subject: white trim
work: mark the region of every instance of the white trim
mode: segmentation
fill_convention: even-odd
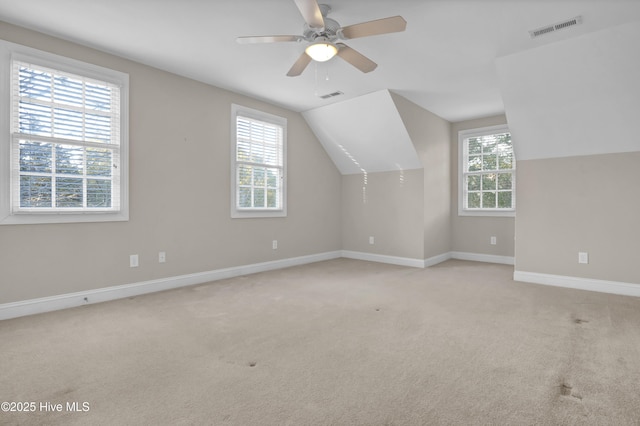
[[[515,259],[511,256],[506,256],[494,255],[477,253],[463,252],[459,252],[455,251],[451,253],[451,257],[455,259],[473,261],[511,265],[515,265]]]
[[[515,271],[513,277],[515,281],[560,287],[614,294],[629,296],[640,297],[640,284],[601,280],[539,273],[520,271]]]
[[[469,209],[459,209],[458,216],[479,217],[516,217],[516,213],[514,209],[479,209],[475,210]],[[459,198],[459,202],[463,202],[462,198]]]
[[[344,250],[340,250],[316,254],[221,269],[128,284],[34,299],[0,304],[0,320],[3,320],[108,301],[199,284],[256,273],[334,259],[341,257],[411,267],[422,268],[429,267],[453,258],[457,259],[496,263],[513,264],[513,258],[509,257],[459,252],[448,252],[425,259],[408,258]],[[636,286],[637,290],[640,297],[640,286]],[[623,284],[627,286],[634,286],[631,284]]]
[[[231,104],[231,147],[230,152],[231,156],[230,179],[231,186],[230,193],[230,214],[232,219],[245,218],[262,218],[283,217],[287,217],[287,154],[288,122],[286,118],[247,107],[235,104]],[[237,171],[236,156],[237,134],[237,116],[242,116],[248,118],[270,123],[282,127],[283,134],[282,157],[282,166],[281,204],[281,208],[277,209],[237,209]]]
[[[23,316],[76,307],[83,305],[103,302],[187,286],[205,283],[218,280],[305,264],[334,259],[341,257],[341,251],[334,251],[310,255],[240,266],[147,281],[54,296],[9,303],[0,304],[0,320],[9,319]]]
[[[405,266],[420,268],[424,268],[425,261],[422,259],[409,258],[385,255],[347,250],[342,250],[342,257],[353,259],[360,260]]]
[[[431,257],[424,260],[424,267],[430,267],[451,259],[452,258],[452,254],[451,252],[447,252],[442,254]]]
[[[512,217],[516,217],[516,209],[465,209],[464,192],[465,188],[464,178],[465,158],[464,140],[471,137],[478,137],[501,133],[511,133],[507,124],[501,124],[492,126],[473,129],[462,130],[458,132],[458,171],[457,175],[458,185],[458,216]],[[516,182],[515,168],[512,177],[512,183],[513,187],[512,194],[514,205],[516,194],[515,190]],[[516,166],[515,149],[513,155],[514,167]]]
[[[436,265],[450,259],[454,259],[511,265],[515,264],[514,257],[485,254],[478,253],[460,252],[454,251],[448,252],[425,259],[420,259],[400,257],[362,252],[343,250],[342,257],[354,259],[412,267],[424,268]]]
[[[129,74],[107,68],[9,42],[0,39],[0,92],[2,100],[0,100],[0,134],[7,142],[0,142],[0,225],[55,223],[129,221],[129,158]],[[92,211],[76,212],[59,211],[51,212],[39,211],[35,213],[24,212],[14,214],[11,209],[11,143],[9,137],[10,133],[11,97],[11,74],[9,65],[12,58],[66,73],[71,73],[94,80],[107,82],[120,87],[120,142],[119,210],[114,212],[108,211],[96,212]]]
[[[485,136],[500,133],[505,133],[509,132],[509,128],[508,124],[497,124],[499,125],[485,126],[487,127],[474,128],[462,130],[458,132],[462,139],[472,136]]]

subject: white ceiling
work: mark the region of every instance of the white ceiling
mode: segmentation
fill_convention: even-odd
[[[396,106],[389,92],[385,90],[381,90],[349,100],[303,112],[303,116],[342,174],[353,174],[399,170],[406,170],[422,168],[421,162]],[[348,117],[347,121],[342,117]]]
[[[509,125],[518,161],[536,159],[639,151],[640,143],[635,125],[640,115],[640,22],[633,22],[587,34],[535,49],[498,58],[497,64]]]
[[[381,90],[391,90],[449,121],[457,121],[502,113],[504,109],[496,68],[496,58],[640,19],[640,0],[325,0],[333,9],[329,16],[344,26],[394,15],[402,15],[407,21],[406,32],[351,40],[346,43],[378,63],[378,69],[365,75],[338,58],[321,65],[311,64],[301,77],[285,77],[286,72],[303,51],[303,45],[295,43],[241,45],[234,42],[237,36],[253,35],[302,34],[303,20],[292,0],[0,0],[0,20],[26,27],[86,45],[197,80],[257,98],[301,112]],[[583,15],[584,25],[531,40],[529,30],[577,16]],[[323,100],[316,95],[336,91],[344,91],[344,96]]]

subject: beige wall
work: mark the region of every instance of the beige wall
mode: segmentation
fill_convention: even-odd
[[[129,222],[38,225],[0,225],[0,303],[36,298],[273,260],[340,250],[341,177],[300,114],[67,42],[0,22],[0,38],[128,73],[130,77],[130,218]],[[286,117],[288,122],[288,217],[267,219],[230,219],[230,110],[232,102]],[[129,268],[129,254],[140,254],[140,268]],[[159,265],[157,258],[159,251],[166,251],[167,262]],[[270,246],[273,238],[279,242],[277,251]]]
[[[0,303],[43,297],[343,249],[423,260],[453,251],[516,257],[516,271],[640,283],[640,269],[636,266],[640,245],[640,202],[635,186],[640,179],[640,152],[517,161],[517,218],[473,217],[458,216],[458,131],[506,123],[504,115],[451,124],[396,94],[391,95],[425,169],[367,174],[366,184],[363,175],[340,175],[300,114],[97,51],[0,22],[0,38],[128,73],[130,77],[130,218],[129,222],[0,226]],[[230,107],[233,102],[288,118],[288,218],[231,220],[229,207]],[[583,266],[577,263],[577,251],[588,251],[591,263]],[[140,268],[128,268],[129,254],[140,254]],[[167,263],[157,263],[158,251],[167,252]],[[278,251],[270,248],[273,239],[279,242]],[[490,236],[497,236],[497,245],[490,245]],[[369,245],[369,236],[375,236],[375,245]]]
[[[354,251],[415,259],[423,259],[423,240],[420,231],[423,219],[422,210],[423,170],[414,170],[374,173],[367,173],[365,182],[365,175],[344,175],[342,179],[342,239],[343,249]],[[374,236],[374,245],[369,244],[369,236]]]
[[[424,168],[417,170],[401,170],[393,172],[367,174],[365,186],[363,175],[347,175],[342,178],[342,242],[344,250],[349,250],[422,260],[448,253],[450,249],[450,208],[449,153],[450,123],[396,94],[392,93],[392,98]],[[369,236],[375,237],[375,245],[369,245]],[[363,187],[365,191],[366,199],[363,199]]]
[[[364,175],[343,175],[342,195],[343,217],[343,249],[348,250],[422,260],[448,253],[450,249],[450,197],[449,156],[450,124],[446,121],[392,92],[392,98],[416,150],[424,169],[367,174],[365,183]],[[374,236],[375,244],[369,245],[369,236]]]
[[[508,123],[504,114],[491,117],[454,123],[453,122],[450,142],[451,150],[451,193],[452,251],[488,255],[513,257],[515,244],[515,217],[486,217],[458,216],[458,132],[465,130],[504,124]],[[516,208],[518,216],[521,209],[520,200],[520,193],[517,188]],[[497,245],[490,245],[490,236],[496,236]],[[516,180],[519,181],[520,163],[517,162]]]
[[[396,94],[391,94],[414,145],[424,169],[424,209],[423,232],[424,254],[425,259],[448,253],[451,249],[450,190],[451,185],[450,174],[450,155],[449,144],[451,131],[449,122]]]
[[[522,161],[518,163],[517,189],[518,193],[518,214],[516,224],[516,271],[529,272],[633,283],[640,283],[640,198],[637,186],[640,181],[640,151],[631,153],[598,155]],[[589,264],[578,264],[578,251],[589,252]]]

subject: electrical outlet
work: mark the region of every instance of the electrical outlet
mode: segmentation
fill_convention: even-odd
[[[375,240],[374,241],[374,236],[370,236],[369,239],[369,244],[372,245],[373,245]]]
[[[589,263],[589,259],[588,254],[587,252],[579,252],[578,255],[578,263],[583,264],[587,264]]]
[[[496,245],[497,243],[497,241],[496,236],[491,236],[490,239],[490,244],[492,245]]]
[[[273,240],[272,243],[272,249],[276,250],[278,247],[278,242],[277,240]]]
[[[134,255],[130,255],[130,267],[138,267],[139,265],[139,258],[137,254],[132,254]]]
[[[158,262],[161,263],[165,263],[166,261],[166,252],[162,251],[158,253]]]

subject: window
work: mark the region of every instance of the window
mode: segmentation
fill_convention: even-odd
[[[516,165],[510,132],[506,126],[495,126],[485,128],[459,132],[459,155],[460,159],[459,174],[459,215],[510,216],[515,216],[515,171]]]
[[[1,187],[0,222],[7,224],[127,220],[127,106],[128,77],[124,74],[23,47],[5,43],[2,61],[6,76],[3,80],[3,91],[10,99],[10,110],[2,113],[8,115],[8,129],[4,129],[1,145],[0,181]]]
[[[232,185],[231,216],[235,218],[260,217],[281,217],[286,216],[286,175],[285,171],[286,135],[286,119],[259,111],[232,104]]]

